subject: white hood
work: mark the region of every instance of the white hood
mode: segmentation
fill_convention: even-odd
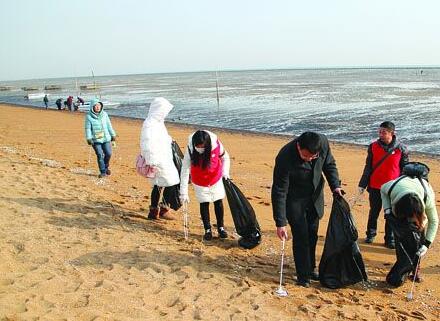
[[[164,121],[166,117],[173,108],[173,105],[166,99],[162,97],[157,97],[159,98],[154,98],[150,104],[147,120],[154,120],[162,122],[164,122]]]
[[[159,170],[153,181],[153,185],[164,186],[171,186],[179,183],[179,178],[178,173],[173,161],[171,146],[172,140],[168,133],[164,123],[165,118],[173,108],[173,105],[166,99],[161,97],[159,98],[154,98],[151,103],[148,115],[143,124],[140,140],[140,145],[141,153],[145,159],[147,164],[156,166]]]

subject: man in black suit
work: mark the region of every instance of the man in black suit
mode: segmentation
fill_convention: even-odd
[[[328,139],[324,135],[312,132],[305,132],[284,146],[276,157],[274,171],[271,198],[272,198],[273,216],[276,224],[278,238],[287,240],[288,236],[286,225],[290,225],[293,237],[293,252],[297,276],[297,285],[309,287],[311,279],[319,281],[319,276],[315,269],[315,254],[319,221],[324,212],[324,197],[323,192],[324,180],[323,173],[333,193],[342,195],[337,167],[329,145]]]

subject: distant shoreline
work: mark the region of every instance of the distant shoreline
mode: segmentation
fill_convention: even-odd
[[[202,127],[213,131],[247,135],[265,137],[269,137],[290,139],[294,137],[294,135],[263,132],[241,129],[236,129],[212,126],[189,123],[177,122],[169,119],[166,123],[178,127],[183,128],[187,128],[196,129]],[[346,146],[360,149],[361,150],[366,149],[368,145],[364,144],[360,144],[340,141],[329,139],[329,141],[333,144],[341,146]],[[436,160],[440,160],[440,155],[438,154],[424,152],[414,151],[410,151],[410,157],[412,155],[420,157],[425,157],[430,158]],[[38,106],[10,103],[0,102],[0,107],[8,107],[8,105],[18,107],[37,109],[44,111],[44,107],[38,107]],[[131,116],[109,115],[113,118],[128,120],[138,121],[142,121],[145,119]],[[54,111],[59,111],[54,108],[49,108],[49,110]],[[85,113],[81,111],[71,112],[74,113]]]

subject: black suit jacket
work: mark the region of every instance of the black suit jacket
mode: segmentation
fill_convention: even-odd
[[[294,139],[282,148],[276,158],[273,176],[273,182],[271,194],[273,212],[273,216],[277,227],[287,226],[287,220],[298,215],[302,215],[304,208],[303,206],[295,206],[295,196],[293,190],[295,182],[292,174],[296,167],[302,162],[297,149],[297,139]],[[326,179],[332,190],[340,186],[340,182],[335,160],[331,152],[328,140],[324,135],[320,134],[322,141],[322,148],[317,159],[312,160],[314,193],[310,195],[310,199],[314,200],[314,207],[319,218],[323,218],[324,208],[323,182],[320,183],[324,174]]]

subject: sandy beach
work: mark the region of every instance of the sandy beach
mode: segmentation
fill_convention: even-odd
[[[139,151],[139,136],[143,120],[111,118],[118,137],[111,164],[112,176],[99,180],[94,153],[85,141],[83,130],[84,114],[4,105],[0,105],[0,285],[0,320],[296,320],[438,320],[440,316],[440,274],[439,237],[435,240],[422,263],[423,283],[416,284],[413,301],[408,302],[405,297],[411,287],[410,281],[396,289],[389,288],[384,280],[395,259],[394,251],[383,247],[383,220],[379,220],[379,233],[374,244],[363,244],[369,207],[367,196],[352,208],[360,238],[359,242],[370,281],[343,289],[328,290],[315,281],[308,289],[296,286],[290,241],[286,250],[285,284],[290,296],[278,299],[274,294],[279,278],[280,242],[276,236],[270,201],[270,192],[274,159],[279,150],[289,140],[283,137],[215,130],[231,156],[231,177],[248,197],[256,212],[263,234],[262,244],[253,250],[242,250],[234,237],[232,219],[226,202],[225,222],[230,239],[203,242],[198,206],[190,187],[190,234],[188,242],[183,238],[182,211],[177,212],[178,221],[146,221],[151,187],[147,181],[135,173],[134,162]],[[366,147],[333,143],[332,149],[348,199],[355,194],[366,156]],[[411,160],[425,161],[431,168],[430,180],[440,205],[440,162],[438,158],[411,154]],[[326,184],[326,212],[320,223],[317,257],[321,256],[331,204],[331,194]],[[168,124],[169,132],[183,149],[193,127]],[[211,208],[211,223],[214,216]]]

